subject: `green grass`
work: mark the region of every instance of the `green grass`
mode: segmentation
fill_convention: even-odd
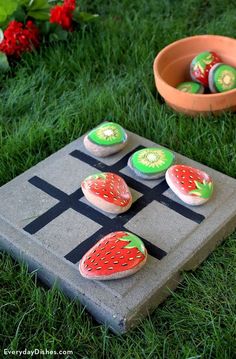
[[[87,1],[83,8],[101,14],[100,21],[73,35],[68,42],[41,48],[40,53],[27,55],[22,60],[7,77],[1,76],[0,99],[0,185],[5,183],[96,125],[103,119],[111,119],[131,130],[229,175],[235,177],[236,171],[236,115],[227,113],[218,117],[199,118],[193,119],[174,113],[158,100],[154,83],[152,69],[153,60],[159,50],[169,43],[186,36],[194,34],[212,33],[234,37],[236,32],[235,1],[205,0],[194,1],[166,0],[115,0],[111,1]],[[79,304],[66,298],[57,289],[47,290],[36,282],[35,277],[27,272],[27,268],[15,263],[7,254],[0,254],[0,348],[23,349],[46,348],[50,350],[74,350],[74,358],[165,358],[169,359],[206,358],[235,358],[236,348],[236,235],[234,234],[222,245],[194,272],[184,274],[184,280],[175,293],[136,329],[121,337],[116,336],[92,320]]]

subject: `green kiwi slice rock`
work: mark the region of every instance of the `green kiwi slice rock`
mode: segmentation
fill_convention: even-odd
[[[88,139],[92,142],[98,145],[105,146],[110,146],[119,144],[125,142],[127,138],[127,135],[124,129],[119,125],[115,123],[111,122],[107,122],[102,124],[90,131],[88,135]]]

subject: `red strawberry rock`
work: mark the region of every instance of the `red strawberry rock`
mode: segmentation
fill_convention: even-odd
[[[210,69],[216,64],[222,62],[220,57],[214,52],[210,51],[206,51],[197,55],[192,61],[190,67],[190,72],[191,78],[195,81],[196,81],[207,87],[209,86],[208,79]]]
[[[116,279],[129,276],[135,273],[143,267],[147,259],[147,252],[143,243],[140,238],[131,233],[122,231],[119,231],[108,234],[99,241],[84,255],[79,264],[79,270],[82,276],[88,279],[105,280]]]
[[[213,190],[213,183],[211,177],[206,173],[198,169],[189,166],[183,165],[174,165],[167,170],[166,175],[166,180],[169,186],[176,195],[184,202],[190,205],[200,205],[208,201],[208,199],[212,196]]]
[[[132,203],[132,196],[128,187],[125,181],[119,176],[113,173],[107,172],[106,174],[105,172],[89,176],[82,182],[81,187],[84,194],[88,201],[92,203],[95,206],[103,210],[103,211],[116,214],[125,212],[129,209]]]

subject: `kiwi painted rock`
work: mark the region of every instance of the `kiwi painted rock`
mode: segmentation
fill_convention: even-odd
[[[222,63],[218,64],[217,64],[212,67],[209,73],[209,87],[211,91],[211,92],[215,93],[220,92],[225,92],[236,88],[236,68]]]
[[[206,51],[197,55],[192,61],[190,65],[190,74],[193,81],[196,81],[200,83],[204,86],[207,87],[209,86],[208,79],[210,69],[216,64],[222,62],[220,57],[214,52],[210,51]]]
[[[190,81],[188,82],[183,82],[179,84],[176,88],[181,91],[186,93],[199,94],[203,94],[204,92],[204,86],[199,83]]]
[[[126,146],[128,137],[126,132],[120,125],[113,122],[105,122],[100,125],[92,130],[85,136],[84,141],[84,145],[86,149],[97,157],[106,157],[118,152]]]
[[[173,164],[174,160],[174,154],[170,151],[166,149],[162,148],[144,148],[144,149],[137,151],[130,157],[128,161],[128,165],[135,173],[139,177],[145,179],[157,179],[165,175],[166,170]]]
[[[95,206],[106,212],[117,214],[122,213],[128,210],[132,204],[132,196],[130,192],[129,188],[123,178],[114,173],[107,172],[103,172],[88,177],[82,182],[81,187],[85,197],[90,202]]]

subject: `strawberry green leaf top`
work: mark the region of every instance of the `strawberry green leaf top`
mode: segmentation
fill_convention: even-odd
[[[138,250],[144,254],[145,254],[145,248],[143,243],[140,239],[139,237],[135,236],[135,235],[128,232],[123,232],[126,234],[122,239],[130,242],[123,248],[138,248]]]
[[[212,182],[206,182],[206,180],[203,180],[203,183],[195,181],[194,181],[197,188],[196,190],[193,190],[188,193],[193,194],[195,195],[204,198],[210,198],[213,192],[213,186]]]

